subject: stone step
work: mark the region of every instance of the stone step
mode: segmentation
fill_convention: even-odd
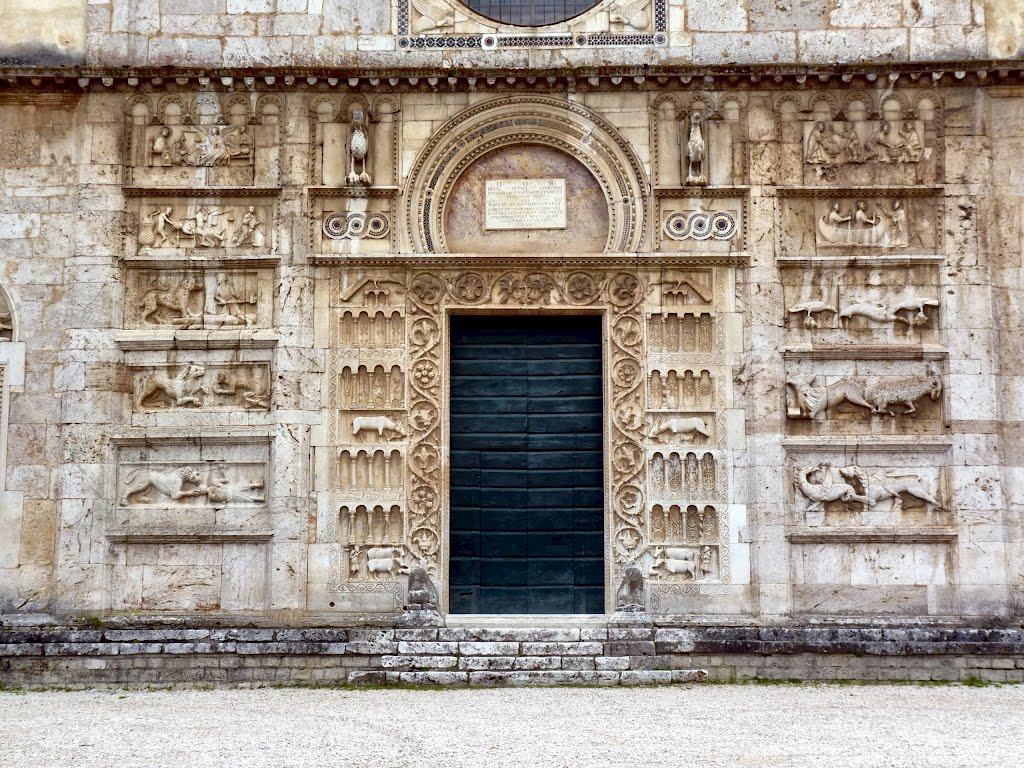
[[[587,670],[574,671],[558,670],[481,671],[422,671],[409,671],[367,672],[349,678],[349,683],[367,685],[451,686],[556,686],[560,685],[633,686],[699,683],[707,680],[707,672],[703,670]]]

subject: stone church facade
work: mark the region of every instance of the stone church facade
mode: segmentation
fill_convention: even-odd
[[[407,607],[409,573],[423,568],[442,618],[453,614],[453,488],[464,481],[452,458],[464,447],[451,405],[457,374],[452,328],[458,318],[589,317],[600,326],[600,607],[588,615],[637,606],[660,625],[1004,624],[1024,615],[1021,296],[1024,92],[1016,41],[996,3],[942,2],[932,16],[888,2],[771,11],[768,4],[621,0],[577,3],[281,2],[42,3],[70,24],[67,36],[11,50],[0,90],[0,610],[17,613],[390,627]],[[514,25],[528,9],[554,22]]]

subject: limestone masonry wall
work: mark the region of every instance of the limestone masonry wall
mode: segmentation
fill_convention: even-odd
[[[131,2],[33,3],[28,19],[61,14],[45,38],[9,30],[0,79],[0,612],[266,626],[392,626],[409,607],[419,622],[443,622],[449,588],[449,318],[454,314],[599,314],[604,324],[604,613],[673,625],[1007,627],[1024,617],[1024,183],[1024,85],[1017,56],[1024,22],[1013,3],[866,1],[857,4],[603,0],[573,20],[532,31],[494,24],[450,1],[336,2],[329,0],[135,0]],[[530,195],[518,199],[522,228],[490,226],[487,182],[529,183],[548,179],[545,213]],[[565,203],[565,228],[549,225]]]
[[[542,28],[542,32],[574,35],[610,30],[616,34],[648,31],[663,14],[665,38],[657,48],[607,47],[552,50],[506,48],[498,55],[465,46],[401,47],[398,37],[452,33],[479,36],[504,31],[517,36],[534,34],[521,28],[504,28],[446,0],[158,0],[16,0],[5,5],[9,17],[0,31],[0,59],[35,64],[238,67],[273,66],[347,67],[397,64],[393,55],[401,51],[401,66],[594,66],[630,63],[787,63],[828,64],[853,61],[922,61],[1018,57],[1024,44],[1024,20],[1017,0],[784,0],[653,0],[625,22],[608,22],[636,4],[634,0],[602,0],[594,10],[568,23]]]

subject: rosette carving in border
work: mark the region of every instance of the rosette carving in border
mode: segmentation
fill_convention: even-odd
[[[643,555],[648,541],[644,492],[645,454],[643,447],[644,399],[643,330],[642,305],[646,291],[640,278],[632,273],[616,273],[607,283],[607,299],[610,307],[611,395],[611,498],[613,521],[613,552],[615,564],[630,565]]]
[[[424,273],[413,277],[408,294],[409,350],[409,414],[408,494],[409,522],[408,544],[411,555],[431,574],[437,573],[441,548],[441,436],[441,373],[443,346],[441,315],[445,287],[441,280],[433,275]]]

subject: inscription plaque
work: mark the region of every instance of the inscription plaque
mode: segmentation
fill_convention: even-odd
[[[559,178],[545,179],[511,179],[487,180],[485,192],[485,230],[566,229],[566,190],[565,179]]]

